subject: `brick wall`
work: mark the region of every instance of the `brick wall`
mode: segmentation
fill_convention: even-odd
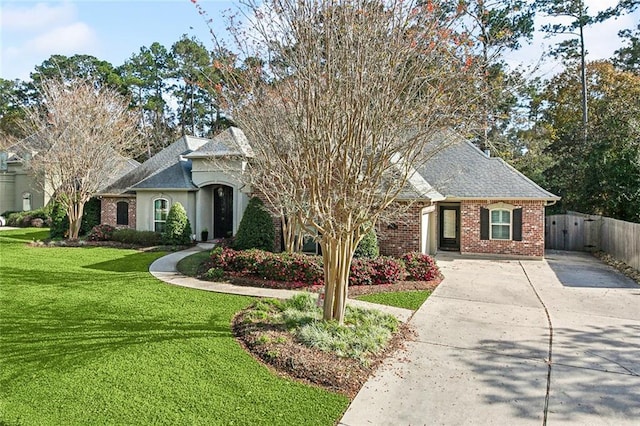
[[[125,197],[122,196],[118,197],[103,197],[101,200],[101,224],[108,224],[118,228],[128,228],[135,229],[136,225],[136,201],[135,197]],[[127,202],[129,203],[128,214],[128,225],[117,225],[117,203],[121,201]]]
[[[421,212],[424,207],[431,204],[416,202],[409,207],[407,211],[403,213],[402,218],[395,222],[379,222],[376,229],[379,245],[381,255],[398,257],[408,252],[420,252],[421,226]]]
[[[492,240],[480,240],[480,208],[496,203],[495,199],[491,201],[481,200],[474,200],[461,202],[461,253],[478,253],[544,257],[544,201],[531,201],[525,200],[504,202],[523,209],[522,220],[522,241]]]

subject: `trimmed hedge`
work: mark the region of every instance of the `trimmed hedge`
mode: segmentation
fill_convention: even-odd
[[[238,251],[225,247],[216,247],[211,253],[209,267],[256,277],[264,280],[299,283],[306,285],[323,285],[324,273],[321,257],[304,255],[295,253],[273,253],[255,249],[243,251]],[[350,272],[349,285],[355,286],[393,284],[404,279],[419,280],[431,280],[439,276],[439,270],[430,256],[413,253],[409,253],[404,256],[410,263],[411,272],[405,270],[404,261],[388,257],[353,259]]]
[[[143,246],[156,246],[162,244],[162,234],[151,231],[140,231],[127,228],[122,229],[118,229],[114,231],[111,240],[125,244],[131,244]]]

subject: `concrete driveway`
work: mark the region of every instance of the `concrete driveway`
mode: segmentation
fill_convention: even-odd
[[[418,337],[382,366],[361,390],[341,420],[341,425],[466,425],[489,424],[609,425],[640,424],[640,286],[586,253],[549,252],[545,261],[514,261],[475,259],[438,255],[438,262],[446,278],[411,320]]]

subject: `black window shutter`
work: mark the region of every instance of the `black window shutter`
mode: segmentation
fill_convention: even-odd
[[[481,207],[480,210],[480,239],[483,240],[489,240],[489,210]]]
[[[515,241],[522,241],[522,208],[518,208],[513,210],[512,215],[513,226],[512,231],[512,239]]]

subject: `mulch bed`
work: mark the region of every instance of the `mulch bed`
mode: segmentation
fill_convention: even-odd
[[[297,341],[287,330],[277,328],[270,324],[262,323],[244,323],[243,318],[251,308],[237,314],[232,323],[232,330],[238,341],[253,357],[276,373],[305,383],[315,385],[331,391],[340,393],[352,399],[354,398],[363,385],[385,359],[395,352],[404,348],[404,343],[414,338],[415,334],[408,324],[402,323],[383,352],[370,357],[366,366],[354,359],[339,357],[333,353],[325,352],[305,346]],[[432,281],[403,281],[388,285],[354,286],[349,287],[349,297],[376,293],[421,290],[434,290],[441,281],[442,277]],[[269,282],[256,278],[235,274],[227,280],[233,284],[247,286],[295,289],[319,292],[323,286],[301,287],[293,283]],[[265,333],[269,337],[268,342],[263,342]]]
[[[384,351],[369,358],[368,364],[364,365],[357,360],[349,358],[341,358],[334,354],[307,347],[297,342],[292,335],[285,330],[276,328],[272,325],[261,323],[253,323],[243,324],[243,318],[247,311],[242,311],[234,319],[232,323],[232,330],[238,341],[252,356],[277,374],[308,384],[318,386],[327,390],[340,393],[353,399],[366,381],[389,355],[404,347],[404,342],[413,338],[415,334],[407,324],[401,324]],[[265,334],[270,337],[267,343],[257,340]]]

